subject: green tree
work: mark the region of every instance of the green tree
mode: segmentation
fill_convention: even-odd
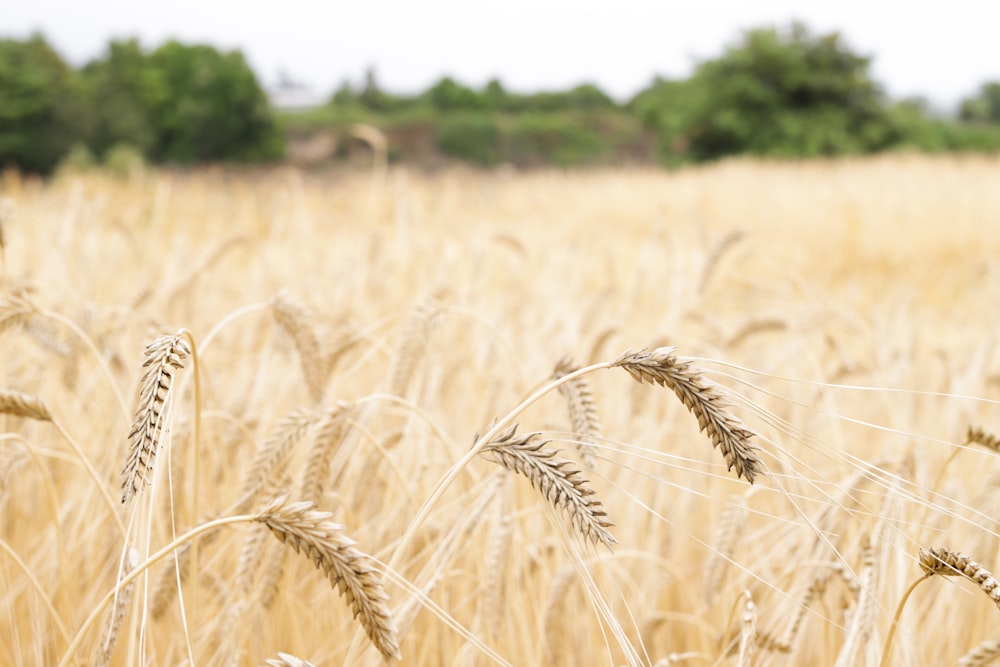
[[[886,147],[892,141],[884,95],[869,73],[870,59],[850,51],[837,33],[814,36],[800,23],[784,31],[772,28],[752,30],[719,58],[701,63],[691,82],[699,90],[697,107],[693,111],[687,133],[690,152],[695,158],[708,159],[739,153],[780,156],[815,156],[865,152]]]
[[[163,85],[162,94],[150,95],[146,112],[156,125],[156,140],[152,155],[155,159],[183,163],[212,160],[252,160],[276,157],[282,153],[282,142],[265,94],[239,50],[223,53],[209,46],[199,45],[188,46],[171,40],[149,55],[150,80]]]
[[[990,82],[983,85],[975,96],[966,99],[962,102],[960,110],[960,118],[965,121],[984,123],[993,123],[1000,124],[1000,82]]]
[[[28,171],[45,172],[51,171],[71,145],[82,140],[87,132],[87,116],[80,83],[74,72],[39,34],[23,41],[7,39],[0,40],[0,166],[11,164]]]
[[[450,77],[444,77],[427,91],[426,95],[432,106],[437,110],[444,112],[483,110],[489,109],[489,98],[481,96],[474,90],[458,83]]]
[[[105,56],[87,65],[82,72],[91,102],[93,124],[89,145],[96,153],[103,154],[113,146],[120,144],[129,144],[146,156],[158,146],[158,130],[156,120],[149,114],[166,104],[169,92],[159,70],[152,67],[149,58],[135,40],[111,41]]]

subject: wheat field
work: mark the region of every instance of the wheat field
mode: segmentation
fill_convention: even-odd
[[[897,156],[819,163],[730,162],[675,172],[630,168],[575,172],[409,171],[305,173],[294,170],[151,172],[123,180],[99,173],[63,174],[46,183],[5,173],[0,183],[0,664],[10,665],[608,665],[980,665],[1000,654],[1000,591],[994,577],[1000,545],[1000,403],[1000,159]]]

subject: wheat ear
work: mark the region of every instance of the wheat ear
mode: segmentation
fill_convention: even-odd
[[[484,446],[482,453],[491,455],[496,463],[527,478],[555,509],[565,511],[569,517],[573,526],[587,539],[596,544],[612,545],[617,541],[607,530],[612,524],[606,520],[601,502],[594,497],[594,492],[581,477],[581,473],[570,460],[555,458],[557,451],[545,448],[546,442],[533,442],[538,433],[518,437],[516,433],[517,425],[515,425]]]
[[[139,493],[143,486],[151,483],[155,459],[167,418],[167,410],[175,371],[183,366],[183,362],[191,353],[191,347],[181,334],[159,337],[147,346],[144,366],[146,370],[141,382],[138,404],[134,417],[132,430],[129,435],[129,450],[122,473],[123,503],[128,506],[133,497]]]
[[[675,355],[675,347],[662,347],[654,350],[627,351],[610,365],[614,367],[621,367],[639,382],[648,382],[670,388],[687,408],[697,417],[700,429],[708,435],[712,442],[722,453],[729,469],[735,468],[737,473],[751,483],[760,472],[761,462],[755,454],[756,448],[749,443],[754,434],[740,421],[726,410],[727,403],[720,388],[707,380],[689,361],[682,360]]]
[[[399,348],[393,364],[390,385],[390,393],[404,398],[416,373],[418,366],[425,355],[428,340],[442,308],[436,299],[429,298],[417,307],[410,316],[399,343]]]
[[[559,386],[558,391],[566,400],[573,431],[579,436],[580,440],[576,447],[582,452],[584,462],[589,468],[594,468],[594,438],[600,436],[601,426],[598,416],[594,399],[588,383],[584,376],[580,376]],[[567,357],[558,362],[554,370],[553,379],[559,379],[579,368]]]
[[[931,548],[926,550],[921,549],[919,553],[919,564],[925,575],[962,576],[979,586],[995,605],[1000,609],[1000,585],[989,570],[970,558],[953,551],[942,548]]]
[[[990,664],[1000,657],[1000,639],[990,639],[983,642],[971,649],[958,660],[955,667],[980,667]]]
[[[277,296],[272,303],[272,311],[275,321],[292,339],[299,356],[304,378],[312,399],[317,402],[322,401],[329,375],[329,369],[322,353],[319,338],[313,325],[314,317],[304,306],[293,300],[287,295],[283,293]]]
[[[43,401],[36,397],[10,390],[0,390],[0,414],[8,414],[43,421],[51,421],[52,417]]]
[[[105,667],[110,661],[133,594],[134,586],[133,580],[119,594],[115,605],[111,611],[111,621],[107,636],[101,645],[94,661],[94,665]],[[129,545],[127,553],[127,557],[122,574],[124,576],[132,572],[139,564],[140,556],[136,547]]]
[[[919,550],[919,564],[924,575],[913,581],[904,593],[897,606],[884,646],[880,667],[887,667],[890,663],[894,636],[909,597],[919,584],[935,575],[948,576],[962,576],[976,584],[984,591],[994,604],[1000,608],[1000,585],[990,572],[977,562],[956,552],[943,548],[932,548]]]
[[[255,515],[254,520],[267,526],[280,541],[310,558],[318,569],[322,569],[349,605],[372,642],[387,660],[400,658],[397,635],[382,583],[370,563],[370,558],[354,547],[356,543],[344,534],[344,526],[331,521],[331,513],[316,510],[312,501],[289,503],[286,496],[274,500]]]
[[[264,442],[252,463],[243,487],[242,494],[234,510],[238,513],[247,512],[253,506],[255,498],[269,482],[277,477],[284,468],[288,457],[293,447],[305,437],[317,418],[317,413],[303,409],[298,409],[287,415],[278,424],[273,434]]]
[[[995,451],[1000,452],[1000,437],[986,431],[980,427],[969,426],[967,434],[967,443],[977,444],[988,449]]]
[[[34,304],[25,296],[24,292],[20,291],[8,295],[0,300],[0,332],[27,323],[38,311]]]

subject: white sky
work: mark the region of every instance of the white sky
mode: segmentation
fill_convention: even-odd
[[[842,0],[838,2],[794,2],[790,0],[710,0],[666,1],[506,0],[496,1],[444,0],[350,0],[259,2],[252,0],[171,0],[167,3],[117,0],[0,0],[0,35],[22,37],[40,29],[65,58],[78,65],[101,54],[110,37],[136,37],[149,48],[171,37],[241,50],[265,84],[274,84],[280,70],[327,93],[344,80],[359,83],[367,66],[375,66],[381,87],[396,92],[416,92],[446,74],[475,87],[497,76],[508,89],[520,91],[563,88],[590,80],[621,100],[647,85],[654,75],[687,76],[697,60],[716,56],[746,28],[801,19],[815,32],[840,30],[854,50],[874,56],[873,73],[893,97],[920,95],[948,108],[975,91],[984,80],[1000,80],[1000,3],[995,0],[952,0],[948,3]]]

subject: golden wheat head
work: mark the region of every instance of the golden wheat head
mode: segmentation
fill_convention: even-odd
[[[737,474],[751,483],[760,472],[761,462],[755,454],[756,448],[750,444],[750,440],[755,434],[726,409],[727,403],[719,387],[710,382],[689,362],[677,358],[674,347],[663,347],[652,350],[627,351],[611,364],[612,367],[621,367],[639,382],[647,382],[670,388],[688,409],[697,417],[700,429],[708,435],[712,442],[722,453],[729,469],[736,469]]]
[[[516,435],[517,424],[484,446],[482,453],[491,455],[496,463],[527,478],[542,494],[553,507],[566,512],[575,528],[587,539],[596,544],[612,545],[617,541],[606,529],[613,525],[607,520],[601,502],[594,497],[594,492],[581,476],[581,472],[570,460],[555,458],[557,450],[545,448],[546,442],[533,442],[538,434]]]
[[[161,440],[175,371],[183,366],[183,362],[191,353],[191,347],[181,335],[161,336],[146,347],[146,359],[143,365],[146,370],[141,382],[138,404],[129,436],[129,450],[122,473],[123,503],[127,505],[140,492],[144,485],[151,483],[156,454]]]
[[[330,513],[317,510],[311,501],[288,503],[287,495],[275,499],[256,514],[254,520],[267,526],[280,541],[310,558],[318,569],[322,569],[344,598],[374,645],[387,660],[400,658],[396,627],[387,604],[388,598],[376,571],[370,564],[370,558],[355,547],[356,543],[345,535],[343,525],[332,522]]]

